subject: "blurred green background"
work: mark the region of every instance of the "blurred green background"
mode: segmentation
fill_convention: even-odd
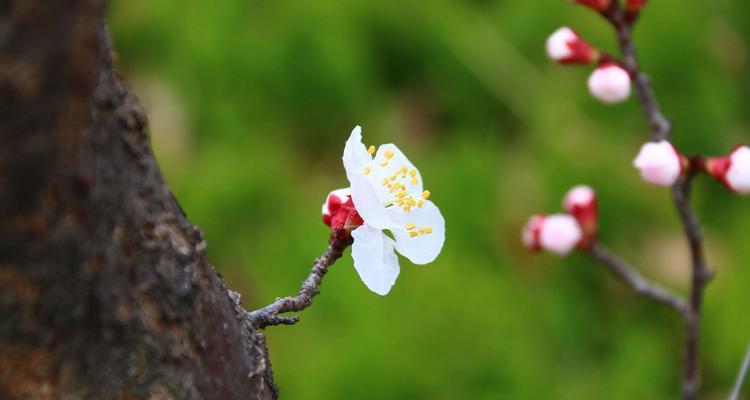
[[[560,25],[570,25],[600,49],[615,51],[614,35],[601,18],[564,0],[364,1],[301,0],[275,1],[120,0],[113,3],[110,19],[121,70],[149,112],[154,149],[171,186],[192,221],[205,231],[210,259],[233,289],[241,291],[246,308],[256,308],[295,291],[326,244],[327,228],[321,222],[320,205],[329,191],[347,184],[340,160],[344,141],[355,124],[363,125],[366,144],[396,143],[420,169],[447,221],[447,240],[440,258],[429,266],[414,266],[401,257],[402,275],[387,298],[369,292],[356,275],[348,252],[332,269],[314,303],[296,327],[273,327],[266,330],[275,376],[285,399],[635,399],[676,398],[679,391],[684,324],[668,309],[637,297],[582,253],[565,258],[527,254],[520,244],[519,231],[530,213],[559,211],[562,194],[572,185],[587,182],[599,192],[603,241],[653,279],[684,293],[688,284],[687,248],[667,190],[643,184],[630,162],[647,135],[637,102],[608,107],[595,102],[584,89],[589,68],[557,67],[545,59],[544,38]],[[750,3],[744,0],[698,1],[663,0],[650,3],[635,33],[644,69],[650,74],[664,111],[674,122],[673,142],[685,152],[725,153],[737,142],[748,142]],[[720,184],[703,178],[696,183],[695,204],[705,225],[709,259],[719,272],[707,292],[701,342],[705,398],[724,398],[731,386],[750,336],[750,245],[750,199],[728,194]]]

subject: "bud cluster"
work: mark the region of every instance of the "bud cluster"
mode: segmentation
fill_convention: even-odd
[[[565,26],[558,29],[549,36],[546,42],[546,51],[549,58],[556,63],[566,65],[597,65],[587,80],[587,87],[592,96],[604,103],[611,104],[623,102],[630,97],[632,80],[631,74],[623,67],[621,62],[609,55],[602,53],[592,46],[570,27]],[[583,5],[599,13],[606,15],[611,12],[612,7],[617,7],[616,0],[573,0],[574,3]],[[628,22],[634,21],[642,8],[646,5],[647,0],[625,0],[625,17]]]
[[[642,178],[647,182],[659,186],[669,187],[675,184],[680,177],[691,170],[704,171],[722,183],[733,192],[745,195],[750,194],[750,147],[742,145],[738,145],[726,156],[713,157],[691,160],[680,153],[674,145],[666,140],[656,142],[649,142],[643,145],[634,161],[634,166],[640,171]]]
[[[589,186],[579,185],[568,191],[563,200],[564,213],[548,215],[538,214],[530,217],[522,232],[522,240],[525,246],[533,251],[546,250],[561,255],[566,255],[577,248],[585,248],[596,238],[598,215],[598,202],[595,192]]]

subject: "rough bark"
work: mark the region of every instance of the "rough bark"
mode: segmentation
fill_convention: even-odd
[[[162,177],[150,150],[145,115],[133,93],[113,70],[111,52],[103,22],[106,0],[73,0],[47,1],[0,1],[0,399],[172,398],[263,399],[277,397],[263,337],[248,323],[243,309],[207,261],[201,232],[187,220]]]

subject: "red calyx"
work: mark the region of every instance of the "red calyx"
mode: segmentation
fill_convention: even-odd
[[[731,166],[732,162],[731,157],[718,157],[714,158],[709,158],[704,160],[702,164],[703,165],[703,169],[716,179],[723,183],[729,190],[733,190],[728,184],[725,178],[727,172]]]
[[[350,197],[343,203],[340,198],[334,195],[329,195],[328,202],[327,200],[329,214],[323,214],[323,222],[335,230],[343,230],[350,231],[363,224],[364,222],[358,213]]]
[[[541,250],[541,243],[540,241],[541,229],[544,223],[546,216],[539,214],[530,217],[522,232],[522,240],[525,246],[530,250],[535,252]]]
[[[598,52],[591,47],[588,43],[579,37],[578,40],[570,41],[566,43],[571,52],[571,56],[559,60],[559,64],[589,64],[597,57]]]

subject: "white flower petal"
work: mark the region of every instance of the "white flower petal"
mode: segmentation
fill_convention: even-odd
[[[390,192],[387,185],[383,185],[384,179],[388,179],[388,183],[395,184],[393,183],[403,184],[409,194],[416,196],[421,194],[423,190],[423,185],[420,173],[401,151],[394,144],[384,144],[379,147],[377,152],[371,165],[371,172],[366,176],[372,181],[373,185],[385,194],[385,198],[393,197],[393,193]]]
[[[372,157],[368,152],[366,146],[362,143],[361,128],[359,125],[353,129],[349,138],[346,142],[342,159],[347,176],[355,172],[361,172],[368,163],[372,161]]]
[[[380,230],[363,224],[352,232],[353,241],[352,250],[352,256],[354,260],[354,266],[364,284],[372,291],[382,296],[386,295],[394,284],[399,274],[400,270],[397,257],[395,253],[393,240],[384,235]]]
[[[351,198],[358,213],[362,218],[366,224],[379,229],[388,229],[394,226],[394,224],[386,211],[384,200],[380,198],[372,184],[363,174],[358,173],[354,173],[349,176],[351,187]]]
[[[390,213],[392,218],[401,228],[391,230],[396,240],[396,250],[415,264],[426,264],[432,262],[439,255],[445,240],[445,221],[438,208],[430,201],[426,201],[422,207],[414,207],[408,213],[398,209]],[[408,232],[419,232],[422,229],[430,229],[431,233],[425,233],[412,236]],[[413,228],[407,230],[407,226]]]

